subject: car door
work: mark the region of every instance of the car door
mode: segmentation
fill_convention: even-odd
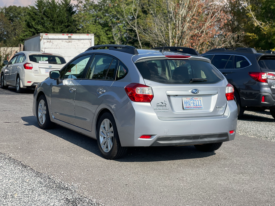
[[[4,72],[6,82],[10,85],[14,85],[12,83],[11,75],[12,77],[12,69],[16,61],[17,57],[18,56],[14,56],[10,61],[7,66]]]
[[[76,121],[74,121],[75,116],[74,111],[74,101],[76,90],[81,83],[82,78],[85,76],[86,68],[91,58],[91,55],[83,55],[73,60],[65,66],[65,68],[61,70],[60,75],[61,75],[61,79],[59,83],[52,86],[51,105],[52,110],[52,114],[54,118],[67,123],[72,124]]]
[[[17,74],[19,74],[21,79],[22,77],[22,72],[19,71],[22,71],[22,66],[23,68],[22,62],[26,61],[25,60],[25,55],[23,54],[22,54],[18,55],[18,56],[15,63],[12,66],[10,77],[11,79],[11,83],[12,85],[16,85],[16,80]]]
[[[118,60],[112,56],[101,54],[96,54],[88,70],[87,76],[86,80],[81,81],[81,85],[76,89],[75,104],[75,125],[86,130],[91,131],[92,126],[95,113],[99,105],[100,105],[105,101],[103,100],[109,101],[108,96],[111,92],[110,88],[115,79],[115,75],[118,62]]]

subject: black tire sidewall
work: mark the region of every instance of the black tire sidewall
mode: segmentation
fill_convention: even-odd
[[[104,158],[108,159],[112,159],[116,158],[118,151],[121,146],[120,145],[117,129],[114,118],[113,117],[111,114],[106,112],[107,113],[102,114],[99,118],[97,123],[97,127],[96,132],[97,142],[99,149],[101,153],[104,157]],[[101,124],[104,119],[107,119],[112,122],[114,134],[113,139],[113,146],[111,150],[107,153],[101,148],[99,135],[100,127]]]
[[[51,127],[51,123],[52,124],[50,119],[48,106],[46,98],[44,95],[42,95],[38,98],[36,106],[36,111],[37,121],[40,128],[45,129],[49,129]],[[44,100],[46,107],[46,119],[43,125],[40,123],[38,115],[38,111],[39,103],[42,99]]]
[[[21,93],[22,91],[20,83],[20,76],[17,76],[16,81],[16,91],[17,93]],[[17,89],[17,82],[19,79],[19,89]]]
[[[234,87],[235,91],[234,90],[235,102],[236,102],[238,109],[238,117],[241,117],[242,116],[244,112],[244,108],[241,106],[240,102],[240,98],[238,93]]]

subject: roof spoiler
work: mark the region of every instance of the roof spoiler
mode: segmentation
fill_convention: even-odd
[[[167,51],[176,52],[185,53],[198,56],[199,54],[196,50],[191,48],[185,47],[156,47],[151,49],[160,50],[161,52],[163,51]]]
[[[135,55],[139,53],[138,52],[136,48],[132,46],[124,45],[107,44],[105,45],[99,45],[91,47],[85,51],[94,50],[101,49],[105,49],[114,50],[118,51],[131,54]]]

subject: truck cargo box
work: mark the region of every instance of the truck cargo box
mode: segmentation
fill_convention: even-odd
[[[89,47],[94,46],[94,34],[69,34],[45,33],[41,33],[37,35],[29,38],[24,41],[24,51],[37,51],[47,53],[52,53],[59,54],[63,56],[67,62],[69,61],[76,56],[85,51],[89,48]]]

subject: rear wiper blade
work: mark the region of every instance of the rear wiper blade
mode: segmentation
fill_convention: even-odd
[[[190,83],[195,82],[202,82],[207,81],[207,79],[199,78],[192,78],[191,80],[190,78]]]

